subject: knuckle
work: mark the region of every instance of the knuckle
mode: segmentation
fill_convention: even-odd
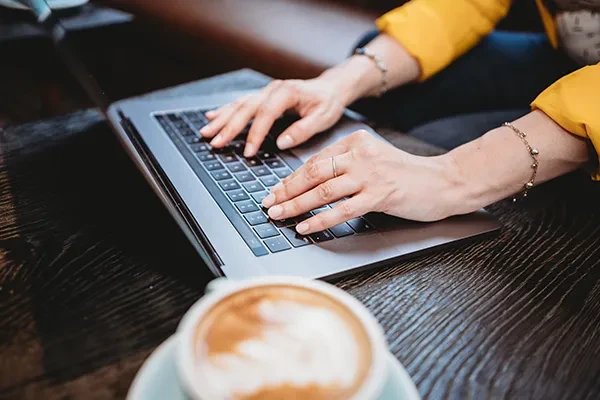
[[[320,231],[324,230],[328,227],[327,226],[323,218],[319,215],[313,218],[314,222],[315,223],[311,225],[313,225]]]
[[[320,175],[319,166],[317,162],[310,162],[312,163],[306,165],[305,174],[306,180],[309,182],[314,182],[319,180]]]
[[[248,97],[240,97],[231,103],[231,107],[232,109],[236,109],[241,107],[245,105],[248,101]]]
[[[275,89],[279,87],[283,84],[283,81],[278,79],[274,80],[267,86],[274,89]]]
[[[368,131],[364,130],[365,129],[361,129],[356,131],[351,135],[354,140],[357,141],[361,141],[365,140],[371,136]]]
[[[290,189],[287,184],[284,184],[281,188],[277,190],[276,195],[275,193],[276,198],[283,199],[287,199],[291,197],[290,194]]]
[[[286,215],[296,215],[300,214],[300,207],[297,200],[295,199],[291,199],[287,204],[287,211]]]
[[[284,81],[283,81],[281,85],[281,88],[287,91],[287,92],[294,93],[297,91],[297,85],[294,81],[288,80]]]
[[[349,205],[347,201],[343,201],[345,202],[340,203],[335,207],[338,208],[340,212],[343,217],[349,219],[354,218],[354,214],[355,212],[351,205]]]
[[[258,109],[258,114],[263,115],[272,115],[274,112],[272,105],[268,102],[264,102],[262,103],[261,103]]]
[[[288,176],[280,181],[284,187],[288,185],[296,175],[293,172],[292,174]]]
[[[370,159],[379,157],[380,153],[378,149],[374,146],[370,145],[366,145],[361,147],[357,150],[360,156],[360,157]]]
[[[320,199],[327,202],[331,199],[332,195],[332,191],[331,184],[327,181],[318,186],[317,191]]]

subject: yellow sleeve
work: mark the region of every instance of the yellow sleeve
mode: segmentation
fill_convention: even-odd
[[[420,79],[425,80],[439,71],[477,44],[479,40],[491,32],[495,26],[506,14],[510,7],[511,0],[412,0],[404,5],[391,11],[379,18],[376,22],[379,30],[397,39],[420,64],[422,73]]]
[[[600,156],[600,63],[593,66],[584,67],[558,80],[539,95],[532,103],[532,108],[541,110],[567,131],[590,140],[596,151]],[[593,177],[594,180],[600,180],[600,171],[596,171]]]

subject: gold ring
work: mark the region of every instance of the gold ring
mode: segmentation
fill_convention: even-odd
[[[336,178],[338,177],[336,167],[335,158],[333,157],[331,157],[332,166],[333,174],[334,178]]]

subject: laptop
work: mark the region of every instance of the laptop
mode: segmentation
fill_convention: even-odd
[[[273,275],[288,275],[326,279],[369,268],[379,267],[425,252],[494,234],[500,227],[499,222],[483,210],[433,223],[417,223],[381,214],[372,213],[325,231],[303,237],[296,233],[294,226],[312,213],[284,221],[271,221],[260,205],[271,187],[300,166],[313,154],[359,129],[365,129],[376,135],[374,131],[353,117],[349,111],[332,129],[317,136],[306,144],[288,151],[281,151],[276,148],[274,138],[293,121],[294,117],[284,116],[277,121],[256,158],[248,159],[243,158],[244,139],[242,135],[225,149],[215,150],[197,132],[208,122],[204,114],[239,97],[242,93],[236,92],[163,100],[152,100],[135,98],[109,103],[94,80],[68,45],[65,31],[44,0],[20,0],[31,7],[39,22],[46,27],[61,57],[89,96],[105,114],[109,124],[131,158],[214,275],[237,279]]]

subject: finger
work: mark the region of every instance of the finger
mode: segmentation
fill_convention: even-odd
[[[205,114],[206,118],[210,120],[212,120],[216,118],[219,114],[220,107],[219,109],[211,110],[207,111]]]
[[[219,109],[216,117],[211,122],[200,129],[200,133],[203,137],[208,138],[212,138],[224,127],[231,117],[243,103],[247,99],[243,98],[224,106]]]
[[[331,157],[335,157],[345,153],[350,149],[344,141],[339,141],[331,145],[314,155],[302,166],[283,179],[272,188],[271,191],[272,192],[276,190],[281,189],[282,186],[287,184],[295,179],[299,176],[301,176],[306,173],[305,169],[312,164],[324,160],[331,160]],[[338,162],[336,157],[336,168],[337,168],[337,162]],[[338,175],[340,172],[338,170]]]
[[[337,178],[325,181],[309,191],[282,203],[275,205],[268,210],[269,217],[276,220],[291,218],[318,208],[356,193],[360,190],[360,186],[348,175],[344,175]]]
[[[213,139],[210,144],[214,147],[220,148],[224,146],[236,138],[254,116],[256,113],[260,103],[265,95],[257,95],[245,101],[228,120],[225,125]]]
[[[300,168],[301,172],[296,178],[278,187],[273,187],[270,194],[263,200],[263,206],[267,208],[290,200],[318,186],[325,182],[335,178],[334,173],[332,159],[327,157],[326,159],[310,162]],[[350,165],[351,159],[350,152],[335,156],[335,171],[339,178],[346,173]]]
[[[258,108],[252,125],[249,132],[244,153],[244,157],[253,157],[256,153],[273,125],[274,121],[280,117],[285,111],[296,106],[298,99],[296,93],[290,86],[284,82],[280,82],[269,94]]]
[[[283,150],[291,148],[303,143],[319,132],[321,132],[331,127],[335,122],[335,118],[332,112],[328,112],[323,109],[318,109],[291,125],[283,132],[279,136],[277,140],[277,145],[279,149]]]
[[[334,208],[320,213],[302,222],[296,226],[296,229],[299,234],[306,235],[316,232],[322,231],[363,215],[370,211],[368,204],[369,202],[365,195],[358,195],[345,201],[338,203]]]

